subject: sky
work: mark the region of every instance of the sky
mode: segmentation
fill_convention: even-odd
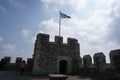
[[[68,37],[76,38],[80,44],[80,56],[83,57],[83,56],[89,54],[92,58],[95,53],[102,52],[105,54],[107,62],[110,62],[109,58],[109,54],[111,50],[120,49],[120,0],[0,0],[0,59],[4,57],[5,56],[10,56],[12,57],[12,61],[14,62],[16,57],[23,57],[23,59],[29,58],[33,58],[32,57],[34,50],[34,45],[37,33],[41,33],[50,34],[50,41],[54,42],[54,37],[59,34],[59,10],[64,13],[72,17],[70,18],[72,19],[61,19],[61,36],[63,36],[64,43],[66,43]]]

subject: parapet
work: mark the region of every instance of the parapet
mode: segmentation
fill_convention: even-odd
[[[92,59],[90,55],[85,55],[84,57],[83,55],[83,59]]]
[[[41,38],[39,37],[44,38],[48,38],[50,36],[48,34],[40,33],[38,33],[37,36],[37,38]]]
[[[120,58],[120,49],[117,49],[115,50],[110,51],[110,55],[109,53],[111,63],[114,64],[114,59],[117,58],[115,59]]]
[[[35,44],[35,48],[37,49],[41,49],[41,45],[42,47],[47,45],[49,42],[49,35],[47,34],[40,33],[38,34],[37,35],[37,36]]]
[[[78,42],[78,40],[74,38],[68,38],[67,41],[68,44],[73,45],[77,44]]]
[[[92,59],[90,55],[86,55],[84,56],[83,57],[83,63],[84,67],[88,67],[86,68],[91,67],[92,61]]]
[[[112,56],[119,55],[120,55],[120,49],[115,49],[117,50],[111,50],[110,53],[110,58],[112,58]]]
[[[22,57],[17,57],[16,60],[16,64],[20,64],[18,63],[22,61]]]
[[[49,35],[47,34],[40,33],[38,34],[37,35],[37,40],[44,42],[49,42]]]
[[[55,42],[58,43],[62,44],[63,42],[63,37],[61,36],[55,36]]]
[[[39,44],[45,44],[49,43],[49,34],[39,33],[38,32],[36,42],[37,46]],[[71,45],[75,45],[78,44],[78,40],[74,38],[68,38],[67,40],[67,44]],[[55,43],[59,43],[62,44],[63,42],[63,37],[61,36],[55,36]]]
[[[96,67],[100,66],[98,67],[102,66],[101,67],[106,64],[106,59],[104,54],[102,53],[104,52],[98,52],[100,53],[96,53],[93,57],[94,59],[94,63],[96,66]]]
[[[95,53],[94,58],[100,57],[104,57],[105,59],[105,54],[104,56],[103,52],[98,52],[100,53]]]
[[[4,58],[6,62],[6,64],[9,64],[11,60],[11,57],[4,57]]]

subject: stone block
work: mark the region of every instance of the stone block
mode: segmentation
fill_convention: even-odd
[[[89,68],[92,64],[92,59],[90,55],[85,55],[83,58],[83,64],[85,68]]]
[[[97,69],[102,69],[106,64],[106,60],[105,56],[101,51],[100,53],[96,53],[93,58],[94,58],[94,64]]]
[[[74,38],[68,38],[67,40],[67,44],[71,45],[75,45],[78,44],[78,40]]]
[[[120,63],[119,65],[120,61],[120,49],[116,49],[118,50],[114,50],[110,51],[110,59],[112,66],[114,66],[116,70],[116,71],[120,73]]]
[[[11,58],[12,57],[4,57],[4,59],[7,65],[10,64]]]
[[[58,44],[62,44],[63,42],[63,37],[61,36],[55,36],[55,42]]]

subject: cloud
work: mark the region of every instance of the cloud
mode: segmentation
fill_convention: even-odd
[[[119,27],[120,23],[120,0],[117,0],[112,3],[111,4],[111,16],[112,20],[110,24],[108,26],[110,27],[108,39],[109,39],[114,42],[118,42],[116,43],[120,44],[120,30],[119,32],[120,28],[120,25]]]
[[[14,58],[16,53],[15,51],[16,49],[15,45],[11,44],[3,44],[5,45],[1,45],[0,50],[0,54],[1,52],[0,57],[1,58],[2,58],[6,56],[9,56],[15,59],[14,60],[16,59]]]
[[[115,0],[95,0],[97,1],[92,0],[96,3],[96,6],[99,6],[103,7],[104,6],[109,7],[109,3],[110,4]],[[101,6],[101,5],[102,5],[103,6]]]
[[[112,47],[113,49],[117,48],[118,44],[117,46],[116,43],[112,42],[107,39],[108,37],[109,32],[109,28],[108,24],[110,24],[112,20],[110,16],[109,17],[110,11],[108,10],[96,10],[91,16],[86,19],[83,20],[77,17],[77,15],[71,15],[72,18],[70,19],[62,19],[61,32],[63,34],[61,34],[64,38],[64,43],[66,39],[66,38],[71,37],[78,39],[78,40],[81,45],[80,50],[81,48],[81,56],[85,55],[86,54],[91,54],[93,57],[94,53],[103,51],[107,56],[109,52],[107,51],[110,51],[111,47],[109,46],[111,43],[114,44],[114,47]],[[50,34],[50,38],[51,36],[53,41],[54,39],[54,37],[57,33],[58,35],[58,28],[59,30],[58,23],[53,19],[47,19],[49,20],[45,20],[41,22],[40,23],[40,30],[39,32],[47,33]],[[108,61],[108,56],[107,59]]]
[[[1,4],[0,6],[0,10],[1,12],[5,12],[6,10]]]
[[[4,44],[1,49],[0,51],[1,55],[0,58],[2,58],[6,56],[8,56],[12,58],[11,61],[13,63],[14,63],[16,58],[19,57],[23,57],[21,58],[26,59],[32,57],[31,54],[26,54],[30,52],[28,51],[27,51],[24,49],[16,49],[18,48],[14,45],[10,44]]]
[[[3,47],[3,51],[6,53],[10,53],[15,51],[15,46],[11,44],[5,44]]]
[[[53,0],[42,0],[43,4],[44,2],[45,7],[49,8],[47,7],[51,5],[49,4],[54,4],[65,5],[66,2],[63,0],[57,0],[59,1]]]
[[[54,33],[50,31],[54,31],[55,34],[56,33],[58,28],[58,23],[54,22],[54,20],[52,19],[48,19],[50,20],[42,21],[39,25],[41,29],[42,27],[42,30],[48,33]]]
[[[71,1],[68,0],[68,5],[70,5],[74,8],[76,9],[74,10],[79,10],[83,8],[86,8],[87,4],[88,3],[84,0],[69,0]]]
[[[0,35],[0,44],[3,40],[3,39]]]
[[[81,20],[74,15],[72,17],[69,21],[68,19],[63,20],[62,18],[62,22],[61,29],[62,27],[61,33],[62,31],[62,36],[67,37],[72,36],[70,37],[80,38],[80,41],[85,42],[83,41],[87,40],[88,44],[94,45],[98,45],[98,43],[100,44],[105,42],[100,41],[102,40],[100,39],[104,40],[102,38],[104,38],[105,40],[105,38],[107,35],[107,27],[108,23],[112,20],[106,16],[107,12],[103,11],[99,11],[99,10],[95,12],[92,16],[85,20]],[[58,24],[54,19],[50,19],[48,20],[42,21],[40,24],[40,31],[38,32],[42,32],[47,33],[53,35],[58,34],[58,28],[59,30]],[[66,24],[66,25],[63,24],[67,23]]]
[[[36,38],[34,37],[36,36],[32,36],[30,31],[25,29],[21,31],[22,35],[23,38],[27,40],[26,41],[33,44],[34,43]]]
[[[57,22],[56,23],[54,19],[48,19],[50,20],[45,20],[41,22],[40,21],[39,27],[40,25],[40,30],[37,32],[40,33],[38,32],[50,34],[50,40],[54,41],[54,36],[58,35],[57,36],[59,35],[59,24]],[[63,24],[61,26],[61,37],[62,35],[65,39],[67,37],[72,35],[72,30],[71,31],[70,27],[67,26]],[[66,39],[63,40],[66,42]],[[71,34],[71,35],[70,35],[70,34]]]
[[[119,5],[115,5],[117,6],[113,7],[112,11],[114,15],[114,17],[119,17],[120,19],[120,6]]]
[[[30,36],[30,32],[27,30],[22,30],[22,36],[25,38],[29,38]]]
[[[85,8],[87,3],[86,4],[86,0],[42,0],[42,1],[46,8],[48,8],[52,6],[56,7],[60,7],[58,8],[65,6],[70,6],[76,10],[81,10],[79,9]],[[55,9],[56,9],[56,8],[55,7]]]
[[[24,4],[17,0],[9,0],[9,1],[13,6],[18,7],[26,8],[26,6]]]
[[[88,16],[88,17],[84,19],[80,18],[82,15],[74,13],[71,16],[72,18],[68,20],[69,19],[62,19],[61,32],[61,36],[65,37],[64,38],[64,42],[66,42],[66,38],[68,37],[72,37],[78,39],[78,40],[81,45],[80,44],[81,56],[82,56],[86,54],[90,54],[93,56],[95,53],[100,52],[104,52],[107,57],[107,62],[109,57],[108,56],[111,49],[115,49],[120,48],[120,47],[117,42],[120,40],[119,35],[120,37],[120,31],[119,33],[120,28],[118,26],[120,21],[119,17],[120,13],[119,0],[118,2],[113,0],[106,0],[102,1],[100,0],[96,0],[95,3],[95,6],[98,7],[100,7],[90,11],[93,13]],[[88,0],[80,0],[82,1],[76,0],[42,0],[46,8],[52,8],[52,9],[56,7],[58,8],[65,7],[72,7],[72,9],[80,11],[80,10],[84,10],[85,8],[90,7],[86,4],[89,2],[87,2]],[[58,35],[59,27],[58,22],[53,18],[45,20],[44,20],[39,23],[40,29],[38,32],[38,33],[40,32],[50,34],[50,37],[52,41],[54,40],[54,36],[57,35]],[[24,37],[28,41],[32,39],[35,40],[35,37],[32,37],[30,32],[29,30],[27,31],[23,31]],[[91,1],[93,1],[94,3],[94,0],[89,0]],[[103,10],[103,5],[105,7]],[[110,38],[112,39],[114,40],[110,40]],[[87,12],[84,13],[87,14]],[[100,8],[101,6],[102,8]]]
[[[74,29],[70,29],[74,31],[74,35],[78,35],[75,37],[78,38],[81,44],[82,44],[81,47],[82,45],[81,49],[82,47],[81,51],[83,54],[86,53],[90,52],[90,53],[94,54],[96,52],[102,50],[103,52],[104,48],[103,50],[101,49],[102,45],[104,45],[106,42],[106,37],[108,33],[107,28],[107,24],[110,23],[111,20],[105,16],[104,11],[103,12],[101,11],[96,11],[93,15],[86,20],[81,20],[75,17],[71,21],[72,24],[71,25],[76,27],[70,27]]]
[[[120,18],[115,18],[110,24],[109,26],[111,27],[109,35],[109,39],[113,41],[117,41],[118,44],[120,44],[120,30],[119,32],[120,28],[120,25],[119,27],[120,23]]]
[[[57,23],[52,19],[48,19],[50,20],[45,20],[39,23],[41,24],[39,24],[40,30],[37,32],[40,33],[38,32],[42,33],[51,34],[51,40],[55,39],[53,37],[53,36],[58,35],[58,23]]]

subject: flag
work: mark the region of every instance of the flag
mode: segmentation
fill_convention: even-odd
[[[65,14],[60,12],[60,17],[63,18],[71,18],[71,17]]]

